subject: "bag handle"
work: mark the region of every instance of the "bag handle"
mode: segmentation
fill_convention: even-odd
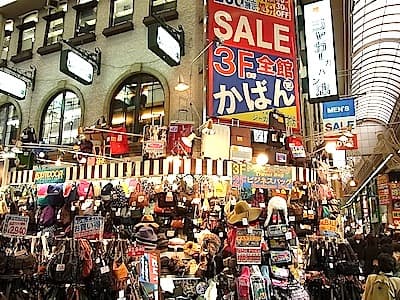
[[[86,195],[84,200],[88,199],[90,191],[91,189],[92,191],[93,196],[94,194],[94,189],[92,181],[91,183],[90,181],[89,186],[87,190]]]

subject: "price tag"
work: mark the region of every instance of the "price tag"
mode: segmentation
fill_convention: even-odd
[[[334,265],[333,267],[333,263],[329,263],[329,268],[333,269]]]
[[[174,237],[175,235],[175,231],[173,230],[168,230],[166,235],[168,236],[166,237]]]
[[[10,214],[7,214],[4,219],[3,224],[3,231],[2,231],[5,235],[18,236],[25,236],[27,232],[29,221],[29,217],[27,216],[22,216]]]
[[[110,270],[109,266],[104,266],[100,268],[101,275],[102,274],[104,274],[110,272]]]
[[[73,204],[71,207],[71,211],[75,211],[76,208]]]
[[[195,231],[194,236],[197,240],[198,239],[200,235],[197,231],[196,233]]]
[[[65,264],[57,264],[56,266],[56,270],[57,272],[61,272],[65,270]]]
[[[98,264],[101,262],[100,258],[96,258],[95,262]]]
[[[248,224],[248,219],[247,218],[243,218],[242,220],[242,224],[245,226],[249,225]]]
[[[315,214],[314,213],[314,212],[311,208],[309,211],[308,209],[308,214],[311,215]]]
[[[292,238],[292,234],[289,230],[289,232],[286,232],[285,235],[286,240],[291,240]]]
[[[236,198],[232,197],[234,198],[231,198],[230,203],[232,205],[236,205]]]
[[[248,228],[247,230],[248,234],[252,234],[253,232],[253,228],[249,227]]]
[[[295,216],[289,216],[289,222],[295,222],[296,218],[295,220]]]
[[[260,208],[265,208],[266,206],[264,202],[260,202],[259,205]]]
[[[124,290],[120,290],[118,294],[119,294],[119,298],[123,298],[124,296]]]
[[[222,238],[223,238],[224,234],[223,232],[219,232],[219,237]]]
[[[115,216],[119,217],[121,214],[121,210],[119,207],[118,210],[115,212]]]
[[[326,199],[323,199],[321,203],[323,204],[321,205],[327,205],[328,204]]]

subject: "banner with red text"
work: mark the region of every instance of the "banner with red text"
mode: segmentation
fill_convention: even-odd
[[[268,113],[275,108],[286,116],[286,125],[296,130],[300,130],[300,117],[297,66],[296,43],[293,4],[291,0],[272,0],[267,3],[257,0],[246,1],[218,0],[209,0],[208,5],[209,18],[208,27],[208,40],[220,40],[224,42],[218,45],[214,43],[209,52],[208,107],[208,115],[223,120],[239,119],[242,124],[264,127],[268,124]]]

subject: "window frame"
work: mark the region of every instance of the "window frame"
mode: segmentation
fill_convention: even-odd
[[[132,12],[130,15],[130,19],[117,23],[116,24],[114,16],[115,10],[115,5],[118,0],[110,0],[110,8],[109,23],[109,27],[113,27],[124,24],[128,22],[132,22],[134,11],[134,0],[129,0],[132,4]]]
[[[19,30],[19,35],[17,51],[18,54],[24,51],[33,51],[34,44],[35,42],[36,26],[36,22],[34,21],[30,21],[17,26],[16,26]],[[30,49],[26,49],[22,50],[23,38],[24,31],[31,29],[33,28],[34,30],[34,35],[32,43],[32,47]]]
[[[5,29],[4,34],[3,43],[0,55],[0,60],[2,59],[7,60],[9,55],[10,50],[10,46],[12,31],[6,30]],[[5,51],[5,42],[7,38],[9,38],[7,50],[5,56],[5,58],[3,58],[3,54]]]
[[[56,143],[52,143],[48,141],[49,144],[60,145],[70,145],[74,143],[63,144],[64,120],[65,119],[66,97],[67,93],[73,93],[78,100],[78,105],[80,109],[80,113],[78,129],[81,125],[82,121],[82,102],[78,94],[73,91],[69,89],[65,89],[58,92],[53,95],[48,101],[42,112],[41,119],[39,135],[39,140],[42,141],[44,140],[43,134],[44,135],[45,124],[51,124],[54,122],[49,123],[45,123],[46,119],[46,116],[48,112],[49,108],[56,99],[58,97],[62,94],[62,98],[60,116],[58,128],[58,135]]]
[[[109,125],[116,126],[124,125],[130,133],[142,134],[144,123],[141,117],[144,113],[145,115],[149,109],[153,113],[153,109],[162,108],[163,113],[160,117],[159,122],[165,117],[166,107],[166,97],[165,90],[160,80],[154,75],[147,73],[140,73],[136,74],[133,74],[125,79],[118,87],[112,96],[109,108]],[[146,103],[142,106],[142,94],[143,96],[142,88],[147,85],[159,85],[163,96],[163,102],[156,102],[151,105],[147,104],[150,99],[146,98]],[[126,104],[125,99],[122,103],[121,108],[117,108],[118,103],[115,101],[118,101],[117,96],[127,85],[135,85],[134,89],[135,95],[129,100],[132,104]],[[118,113],[119,109],[125,122],[113,124],[114,114]],[[132,124],[128,126],[127,120],[132,117]],[[131,109],[134,115],[130,116],[128,114]],[[136,104],[140,104],[140,109],[136,108]],[[157,89],[152,89],[153,94]],[[133,130],[129,130],[130,126]],[[154,122],[157,126],[157,121]]]
[[[0,140],[0,144],[3,145],[10,145],[12,144],[12,140],[13,134],[16,141],[17,140],[19,133],[20,129],[20,125],[19,128],[15,127],[15,131],[16,132],[12,133],[12,125],[8,126],[7,123],[9,122],[10,118],[9,119],[10,113],[10,109],[12,106],[14,110],[13,114],[13,118],[15,116],[19,122],[19,126],[21,123],[21,119],[18,112],[17,108],[13,103],[9,102],[0,105],[0,113],[4,107],[7,110],[6,113],[7,116],[5,122],[5,130],[3,130],[4,134],[4,135]],[[8,131],[8,127],[10,127],[9,138],[8,136],[9,140],[7,142],[6,140]],[[4,120],[0,120],[0,122],[2,121]]]
[[[45,35],[44,39],[43,44],[44,47],[53,45],[58,43],[60,41],[58,41],[54,43],[48,44],[50,25],[51,22],[56,20],[58,19],[62,19],[63,21],[63,32],[61,36],[63,38],[64,33],[65,21],[65,13],[64,11],[60,11],[43,17],[44,20],[46,20],[46,24]]]
[[[93,0],[80,4],[78,4],[72,7],[76,10],[75,30],[74,35],[74,37],[78,37],[83,36],[89,34],[95,34],[97,22],[97,12],[98,2],[97,0]],[[96,22],[94,25],[93,29],[89,30],[87,31],[89,32],[79,32],[80,25],[79,25],[82,12],[89,9],[96,9],[95,15]]]
[[[158,5],[154,6],[154,2],[159,1],[161,0],[151,0],[149,1],[150,9],[149,7],[150,15],[157,14],[161,14],[172,11],[176,11],[177,9],[177,0],[164,0],[165,3]],[[165,6],[163,8],[155,10],[153,9],[158,6],[161,7]]]

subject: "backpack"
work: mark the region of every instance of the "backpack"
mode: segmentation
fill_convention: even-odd
[[[399,293],[395,290],[395,284],[393,283],[389,277],[383,274],[379,274],[378,276],[377,274],[372,284],[371,291],[369,295],[371,297],[367,299],[391,300],[393,300],[397,299],[395,295]]]

